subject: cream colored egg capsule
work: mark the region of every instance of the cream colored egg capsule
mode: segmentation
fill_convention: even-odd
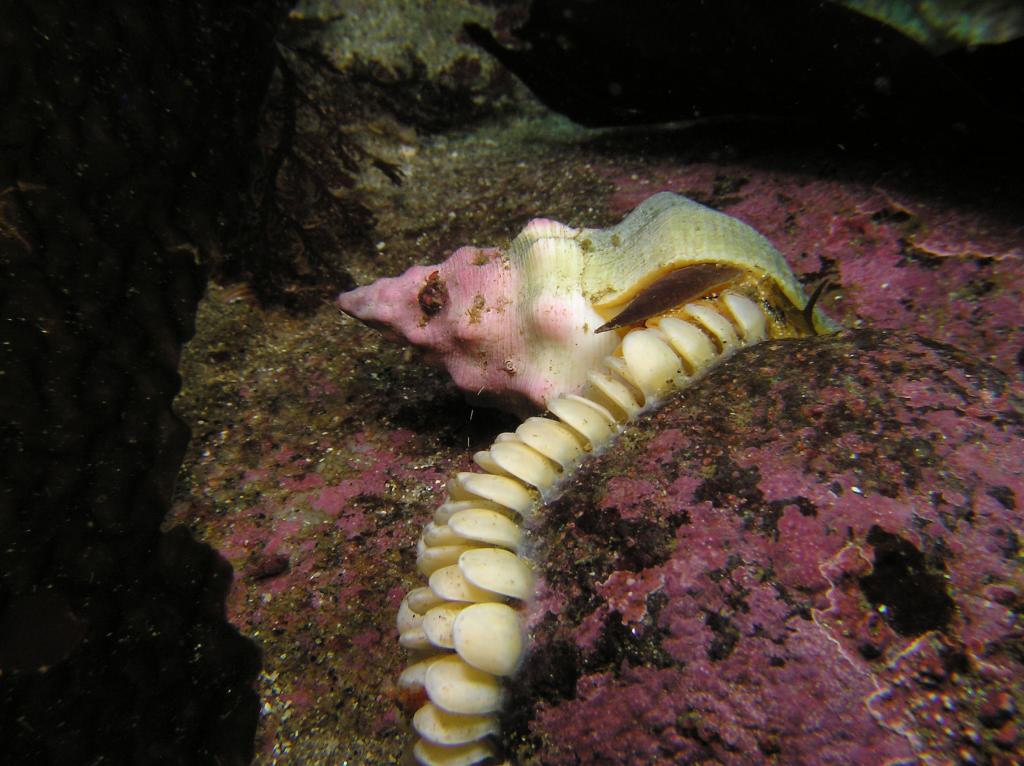
[[[417,556],[417,569],[421,575],[428,577],[436,570],[457,562],[462,554],[478,546],[467,541],[465,544],[433,546],[433,547],[422,544]]]
[[[663,397],[670,391],[680,387],[685,383],[687,378],[678,356],[658,332],[652,329],[632,331],[625,337],[621,346],[623,358],[632,376],[645,396],[645,400],[657,399]]]
[[[490,758],[494,755],[494,747],[486,740],[478,740],[459,745],[451,746],[440,745],[421,738],[415,745],[413,751],[418,762],[424,766],[472,766]]]
[[[414,663],[406,667],[399,676],[397,683],[398,689],[408,692],[425,692],[425,678],[427,670],[435,663],[448,655],[440,654],[436,654]]]
[[[495,443],[489,451],[491,457],[498,467],[513,477],[541,491],[547,490],[557,481],[561,473],[561,469],[547,457],[522,442],[509,440]]]
[[[445,602],[429,610],[422,618],[420,628],[429,642],[436,647],[444,649],[454,648],[455,644],[453,629],[456,620],[459,614],[468,605],[457,602]]]
[[[729,352],[738,348],[741,344],[735,328],[725,317],[711,306],[703,302],[687,305],[683,311],[684,315],[695,320],[707,330],[718,343],[723,353]]]
[[[424,529],[422,536],[422,540],[427,547],[433,547],[462,544],[466,544],[466,538],[460,536],[446,524],[438,524],[435,522],[429,522]]]
[[[601,405],[577,395],[560,396],[548,403],[548,408],[553,415],[577,432],[594,450],[604,444],[616,431],[617,423],[614,417]]]
[[[412,722],[414,730],[422,737],[437,745],[462,745],[498,732],[497,717],[490,715],[456,714],[448,712],[428,702],[415,713]]]
[[[513,674],[518,668],[525,649],[522,627],[518,613],[508,605],[497,603],[477,603],[458,611],[452,626],[453,645],[459,656],[472,666],[497,676],[507,676]]]
[[[734,322],[740,331],[745,342],[751,344],[764,340],[767,336],[767,322],[764,314],[753,301],[737,293],[727,292],[722,297],[722,302],[731,315]]]
[[[444,503],[435,511],[433,521],[438,524],[447,524],[452,515],[462,510],[479,509],[497,510],[502,512],[509,513],[508,509],[492,501],[486,500],[475,496],[470,499],[466,500],[455,501],[450,499]]]
[[[447,490],[451,499],[470,501],[481,499],[492,502],[525,516],[533,506],[536,499],[534,492],[515,479],[506,476],[483,473],[459,472],[456,477],[448,482]]]
[[[501,600],[502,595],[477,586],[467,580],[457,563],[439,569],[432,573],[429,579],[429,589],[438,597],[445,600],[478,603]]]
[[[458,566],[467,581],[480,588],[514,598],[525,600],[533,595],[534,575],[522,558],[506,550],[497,548],[479,548],[463,552],[458,559]]]
[[[462,538],[509,549],[515,551],[521,543],[522,535],[521,528],[506,516],[498,512],[484,509],[472,509],[455,513],[449,520],[449,526],[453,532]]]
[[[627,383],[620,379],[610,370],[605,371],[595,370],[588,374],[588,388],[585,395],[594,400],[604,404],[606,408],[621,424],[636,416],[642,408],[643,395],[638,397]]]
[[[409,609],[416,613],[421,615],[426,613],[426,611],[442,602],[444,599],[433,592],[430,587],[419,587],[410,591],[403,600],[403,606],[407,605]]]
[[[710,365],[717,355],[716,347],[706,333],[692,323],[673,317],[667,317],[658,322],[658,329],[668,341],[674,350],[680,357],[690,373],[694,374]]]
[[[541,417],[529,417],[516,430],[515,435],[527,445],[562,466],[564,471],[570,471],[585,454],[585,442],[571,429],[558,421]]]
[[[424,676],[424,688],[431,702],[449,713],[477,715],[496,712],[500,709],[503,698],[503,689],[498,677],[473,667],[457,655],[446,655],[426,668]]]

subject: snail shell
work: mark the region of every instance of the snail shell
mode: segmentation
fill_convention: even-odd
[[[443,367],[472,401],[496,406],[523,416],[539,411],[554,397],[582,391],[589,373],[617,348],[620,336],[596,331],[662,282],[698,266],[730,274],[693,291],[698,271],[678,282],[684,301],[731,286],[749,295],[764,308],[778,335],[783,327],[797,323],[808,300],[781,255],[768,240],[746,224],[676,194],[664,192],[647,199],[617,225],[607,229],[576,229],[548,219],[532,219],[506,249],[462,247],[441,265],[413,267],[399,277],[382,279],[339,296],[338,305],[347,313],[423,351],[427,360]],[[820,311],[813,310],[810,322],[818,333],[836,328]]]

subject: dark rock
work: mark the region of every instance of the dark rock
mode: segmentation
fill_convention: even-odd
[[[0,476],[0,713],[5,763],[243,764],[252,759],[259,704],[253,688],[260,653],[225,620],[225,603],[231,570],[224,560],[181,528],[160,532],[189,432],[170,408],[180,382],[177,369],[182,344],[193,334],[196,307],[205,286],[204,265],[234,217],[257,115],[269,78],[267,50],[286,6],[280,2],[121,2],[86,4],[44,0],[38,3],[4,3],[0,12],[2,120],[0,127],[0,371]]]

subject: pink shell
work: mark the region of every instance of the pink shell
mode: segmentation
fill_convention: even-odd
[[[540,411],[551,397],[582,389],[587,371],[613,350],[618,341],[614,333],[595,335],[592,331],[604,322],[584,297],[575,268],[565,265],[580,254],[576,230],[554,221],[536,218],[519,234],[508,249],[461,247],[439,266],[414,266],[400,276],[382,279],[338,296],[337,303],[345,312],[401,342],[421,348],[428,362],[445,368],[470,401],[499,407],[522,416]]]

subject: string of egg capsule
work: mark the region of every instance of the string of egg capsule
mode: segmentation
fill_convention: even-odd
[[[502,679],[514,673],[524,659],[526,641],[521,617],[515,606],[534,594],[534,574],[521,554],[522,526],[584,457],[600,449],[622,425],[675,390],[683,389],[735,350],[768,338],[766,316],[754,301],[737,293],[726,291],[713,300],[700,300],[648,321],[648,327],[627,332],[615,353],[605,359],[603,368],[590,372],[584,394],[559,396],[548,402],[549,417],[528,417],[514,432],[500,434],[489,449],[473,456],[482,473],[460,472],[446,484],[448,497],[424,529],[418,547],[417,568],[428,584],[410,591],[402,601],[397,620],[401,646],[426,656],[407,667],[397,682],[405,694],[424,694],[427,700],[414,714],[412,724],[419,738],[412,751],[421,766],[469,766],[497,757],[493,740],[499,732],[498,716],[503,702]]]

